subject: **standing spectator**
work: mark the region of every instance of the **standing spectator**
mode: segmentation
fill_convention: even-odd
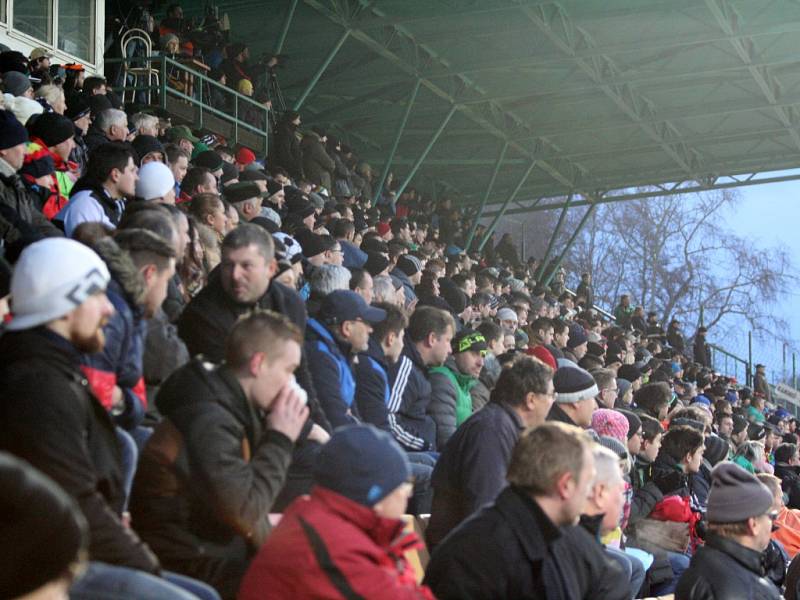
[[[245,576],[239,596],[241,600],[259,600],[265,597],[280,599],[311,598],[379,598],[432,600],[433,596],[427,588],[416,583],[413,571],[404,557],[405,552],[421,547],[415,533],[403,533],[404,524],[402,519],[412,487],[409,481],[411,470],[406,455],[389,435],[369,426],[354,425],[338,429],[321,451],[314,472],[315,485],[309,497],[298,498],[286,511],[275,530],[262,547]]]
[[[581,274],[581,280],[576,290],[576,296],[585,298],[585,306],[588,311],[594,307],[594,290],[593,290],[591,274],[587,272]]]
[[[687,600],[737,598],[781,599],[782,595],[770,580],[764,576],[762,554],[769,544],[773,521],[772,505],[773,496],[769,489],[754,476],[737,465],[725,462],[716,466],[711,473],[712,481],[706,516],[708,521],[705,545],[698,550],[691,560],[690,566],[680,578],[675,594],[676,600]]]
[[[669,324],[667,334],[667,342],[671,348],[681,354],[685,354],[685,340],[680,328],[680,321],[676,319],[672,319]]]
[[[634,307],[631,306],[629,295],[624,294],[620,297],[620,301],[614,310],[614,318],[618,326],[623,329],[626,330],[631,328],[631,321],[634,311]]]
[[[700,326],[697,331],[694,338],[693,349],[693,358],[695,362],[704,367],[712,368],[710,348],[706,340],[707,328],[703,326]]]
[[[505,233],[495,248],[495,253],[499,259],[505,262],[512,267],[518,267],[520,264],[517,250],[510,233]]]
[[[399,361],[390,368],[392,387],[389,402],[389,422],[392,433],[404,449],[412,451],[431,451],[436,449],[436,425],[428,413],[428,408],[431,398],[431,385],[428,379],[428,367],[443,365],[451,351],[450,343],[455,332],[455,324],[451,315],[443,310],[430,307],[421,307],[412,314],[405,336],[403,352]]]
[[[585,591],[578,589],[578,566],[571,556],[559,557],[553,554],[553,546],[562,535],[560,527],[575,525],[582,511],[594,476],[592,442],[588,435],[576,428],[559,423],[548,423],[530,430],[522,437],[514,449],[507,475],[509,484],[491,504],[463,523],[436,548],[426,571],[425,581],[440,600],[474,598],[489,600],[513,598],[582,598]],[[591,537],[585,532],[585,544],[591,544]]]
[[[755,367],[756,372],[753,378],[753,392],[764,397],[766,403],[771,403],[772,401],[771,389],[766,377],[765,370],[765,365],[761,364],[757,364]]]
[[[212,584],[224,598],[234,598],[240,581],[254,553],[270,531],[268,514],[286,479],[294,444],[309,413],[293,383],[293,372],[300,363],[302,337],[298,328],[283,316],[267,311],[256,311],[235,324],[226,341],[224,366],[216,367],[197,358],[177,371],[163,384],[156,401],[164,418],[142,453],[131,500],[132,515],[142,535],[167,566]]]
[[[429,545],[435,546],[454,528],[483,505],[493,500],[505,485],[505,474],[515,445],[524,429],[536,427],[543,424],[553,402],[552,370],[541,362],[523,356],[501,372],[489,403],[460,426],[443,449],[435,468],[433,478],[434,498],[431,518],[426,534]]]
[[[270,157],[274,164],[284,168],[297,183],[304,178],[303,167],[303,158],[298,131],[301,120],[300,114],[294,111],[287,111],[277,125],[275,135],[275,155]]]
[[[356,384],[351,365],[353,356],[368,349],[369,335],[372,331],[372,326],[381,322],[386,316],[386,312],[381,309],[369,306],[362,297],[350,290],[336,290],[326,295],[316,318],[309,319],[306,335],[305,352],[310,363],[314,365],[311,373],[321,406],[334,429],[342,425],[358,423],[358,410],[355,404]]]
[[[76,183],[75,192],[67,205],[56,217],[63,220],[66,234],[71,237],[77,225],[87,222],[97,222],[114,229],[119,223],[127,200],[134,197],[138,176],[132,150],[129,145],[119,142],[113,142],[101,146],[93,152],[88,163],[86,175]]]
[[[429,368],[429,378],[431,385],[431,401],[427,410],[436,424],[437,432],[437,448],[444,448],[449,439],[455,431],[472,413],[472,399],[469,392],[475,384],[483,366],[487,347],[486,341],[481,333],[468,329],[464,329],[453,338],[451,345],[452,353],[442,366]]]
[[[304,175],[310,182],[326,189],[332,195],[332,174],[335,168],[335,163],[325,150],[326,134],[320,129],[315,127],[304,134],[301,144]]]

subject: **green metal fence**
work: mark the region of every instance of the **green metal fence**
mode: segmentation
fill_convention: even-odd
[[[216,117],[232,127],[232,142],[239,145],[242,132],[248,132],[259,138],[263,144],[263,153],[267,154],[269,146],[268,131],[270,112],[268,107],[213,80],[203,73],[165,55],[154,55],[147,57],[112,58],[105,60],[106,64],[126,64],[137,69],[138,79],[147,79],[147,74],[142,72],[143,65],[149,65],[153,73],[157,75],[159,85],[149,85],[149,81],[135,85],[127,85],[111,88],[117,92],[134,92],[134,98],[149,92],[156,101],[150,104],[169,112],[168,98],[176,98],[194,109],[193,125],[201,129],[208,126],[206,122],[208,116]],[[232,106],[232,114],[212,105],[206,93],[213,89],[217,90],[223,98],[230,99],[225,103]],[[263,129],[241,118],[247,110],[263,116]],[[170,85],[170,78],[192,83],[193,93],[190,95]]]

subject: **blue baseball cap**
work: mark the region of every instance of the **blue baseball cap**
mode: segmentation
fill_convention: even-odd
[[[386,317],[386,311],[380,308],[372,307],[357,293],[349,290],[336,290],[327,295],[324,299],[318,315],[321,321],[340,323],[346,321],[362,320],[372,324],[382,322]]]

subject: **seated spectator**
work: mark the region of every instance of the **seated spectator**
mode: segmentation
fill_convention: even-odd
[[[136,197],[142,200],[164,204],[175,205],[175,181],[171,171],[164,163],[156,161],[144,164],[138,172],[138,179],[136,183],[135,192]]]
[[[591,426],[593,413],[596,407],[595,398],[598,394],[597,386],[591,374],[577,366],[564,366],[557,369],[553,378],[555,393],[555,401],[547,417],[547,421],[557,421],[587,429]]]
[[[59,115],[64,115],[66,110],[66,102],[63,89],[57,85],[51,84],[47,84],[39,87],[35,93],[35,99],[43,104],[46,113],[55,113]]]
[[[107,227],[114,228],[119,224],[127,200],[134,197],[138,176],[132,150],[129,146],[120,142],[113,142],[101,146],[91,154],[86,175],[76,183],[70,203],[55,217],[63,221],[66,234],[70,237],[81,223],[90,222],[100,223]]]
[[[189,201],[198,194],[203,193],[219,193],[217,181],[211,172],[206,167],[191,167],[186,172],[181,182],[181,189],[180,196],[177,202],[179,204]]]
[[[225,214],[225,205],[219,195],[210,193],[203,193],[194,197],[189,207],[190,214],[195,217],[198,227],[203,227],[208,228],[213,231],[219,243],[221,243],[224,236],[227,232],[227,218]]]
[[[3,543],[0,549],[0,592],[5,598],[21,598],[27,600],[41,600],[67,598],[70,585],[85,569],[89,541],[87,525],[76,504],[57,484],[25,462],[3,451],[0,455],[0,496],[6,521],[3,528]]]
[[[309,361],[314,367],[311,371],[312,379],[322,408],[333,428],[358,422],[358,409],[355,403],[356,383],[352,370],[351,362],[355,355],[368,349],[369,336],[373,326],[381,322],[387,315],[382,309],[371,307],[357,294],[349,290],[335,290],[325,296],[316,318],[309,319],[306,334],[305,351]]]
[[[663,382],[647,383],[634,393],[634,403],[641,413],[656,419],[660,422],[664,422],[667,416],[670,403],[673,397],[669,385]]]
[[[177,125],[169,128],[166,134],[166,138],[169,143],[177,145],[179,147],[191,157],[195,146],[201,141],[192,132],[188,126],[184,125]]]
[[[176,193],[180,195],[181,186],[184,178],[187,174],[189,162],[189,154],[176,145],[172,144],[167,144],[164,148],[166,163],[170,168],[176,181]]]
[[[63,235],[37,208],[35,198],[24,185],[18,173],[24,164],[28,135],[25,129],[13,115],[6,111],[0,111],[0,208],[3,218],[10,224],[4,236],[8,243],[24,244],[46,237],[55,237]],[[13,225],[18,220],[20,225]]]
[[[427,376],[428,367],[442,365],[451,351],[450,343],[454,333],[455,325],[451,315],[441,310],[429,307],[421,307],[412,314],[405,336],[402,356],[398,362],[390,368],[390,377],[392,384],[389,406],[389,422],[392,433],[400,444],[409,451],[427,451],[436,449],[436,426],[428,411],[431,395],[431,386]]]
[[[442,449],[455,431],[472,413],[472,399],[469,391],[475,384],[483,366],[487,345],[482,333],[463,328],[453,339],[451,343],[452,353],[442,366],[430,367],[429,372],[429,380],[431,384],[431,400],[427,410],[436,424],[437,432],[437,447]]]
[[[5,93],[15,97],[22,97],[33,100],[34,98],[34,91],[30,79],[26,74],[15,71],[8,71],[3,76],[3,90]]]
[[[160,162],[166,164],[165,151],[163,146],[159,140],[155,137],[150,135],[140,134],[135,138],[131,144],[136,153],[137,164],[138,168],[150,162]]]
[[[159,137],[159,118],[155,115],[142,112],[138,112],[131,116],[130,121],[131,130],[136,133],[137,137],[145,135],[155,137]]]
[[[791,443],[784,443],[779,445],[775,451],[775,476],[780,479],[783,492],[787,495],[786,506],[791,509],[800,509],[800,453],[798,453],[798,445]]]
[[[181,591],[158,577],[161,570],[156,558],[131,529],[123,525],[121,513],[125,499],[122,484],[117,437],[110,417],[86,384],[78,365],[79,354],[101,351],[105,343],[102,326],[115,310],[104,293],[110,278],[105,264],[92,250],[73,240],[47,239],[32,245],[22,253],[10,288],[14,299],[14,316],[0,342],[2,397],[0,404],[0,447],[25,460],[58,483],[77,504],[88,524],[90,534],[89,559],[97,576],[79,584],[87,597],[111,587],[124,594],[139,598],[188,598]]]
[[[239,214],[240,222],[247,222],[261,216],[261,208],[263,195],[258,186],[253,182],[240,182],[229,185],[225,188],[224,192],[225,200],[235,207]]]
[[[633,494],[628,525],[634,527],[637,521],[648,516],[659,501],[663,500],[663,494],[657,485],[652,481],[653,475],[653,464],[659,454],[664,430],[658,421],[646,415],[639,416],[642,434],[640,449],[637,453],[631,452],[633,459],[633,465],[631,471],[631,478]]]
[[[239,596],[241,600],[262,599],[267,589],[271,598],[309,598],[336,597],[434,599],[429,589],[416,583],[413,571],[404,557],[405,552],[422,546],[414,533],[403,533],[403,515],[412,486],[409,481],[411,470],[406,455],[389,435],[369,426],[355,425],[339,429],[322,449],[314,471],[315,486],[310,496],[297,499],[284,513],[281,520],[254,560],[244,579]]]
[[[493,500],[505,485],[505,475],[514,446],[524,429],[539,426],[544,422],[553,402],[552,369],[531,358],[518,358],[510,367],[503,370],[492,393],[490,402],[458,428],[442,451],[433,473],[433,509],[426,535],[430,547],[440,543],[449,532],[483,505]]]
[[[586,590],[578,589],[581,580],[580,566],[567,551],[560,557],[554,554],[554,545],[562,536],[561,527],[575,525],[583,509],[595,474],[591,438],[577,428],[559,423],[546,423],[530,430],[520,438],[511,457],[507,478],[509,484],[492,503],[455,529],[434,551],[426,571],[425,582],[440,600],[468,598],[496,599],[536,597],[583,598]],[[584,544],[590,549],[593,542],[590,535],[583,531]],[[475,419],[487,410],[488,406],[475,414]]]
[[[706,516],[708,521],[705,545],[697,550],[688,569],[681,577],[676,590],[676,599],[733,598],[740,596],[778,599],[783,596],[770,580],[763,575],[762,553],[769,545],[774,516],[772,512],[773,494],[754,476],[737,465],[725,462],[716,466],[712,472],[712,483]]]
[[[101,110],[93,120],[88,132],[84,137],[85,143],[90,154],[95,154],[98,147],[106,143],[115,141],[120,142],[126,141],[129,135],[127,114],[124,111],[112,108]]]
[[[266,538],[270,528],[268,513],[284,484],[294,444],[309,414],[291,375],[300,363],[301,333],[287,318],[267,311],[257,311],[236,323],[226,340],[225,365],[218,368],[197,358],[174,373],[162,386],[156,401],[164,418],[143,450],[131,500],[131,510],[139,530],[166,566],[212,584],[224,598],[233,598],[251,557]],[[189,461],[177,459],[185,454]]]
[[[372,277],[369,272],[362,268],[355,267],[350,269],[351,276],[349,284],[350,289],[357,293],[364,299],[367,304],[371,304],[374,298],[373,292],[374,288],[374,282]]]

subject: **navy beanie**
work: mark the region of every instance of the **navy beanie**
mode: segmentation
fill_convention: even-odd
[[[315,483],[360,504],[371,507],[389,494],[411,477],[411,468],[406,454],[399,446],[392,436],[370,425],[351,425],[337,429],[319,452],[313,474]]]
[[[28,134],[25,128],[17,119],[11,111],[2,110],[0,113],[0,150],[4,150],[28,142]]]

